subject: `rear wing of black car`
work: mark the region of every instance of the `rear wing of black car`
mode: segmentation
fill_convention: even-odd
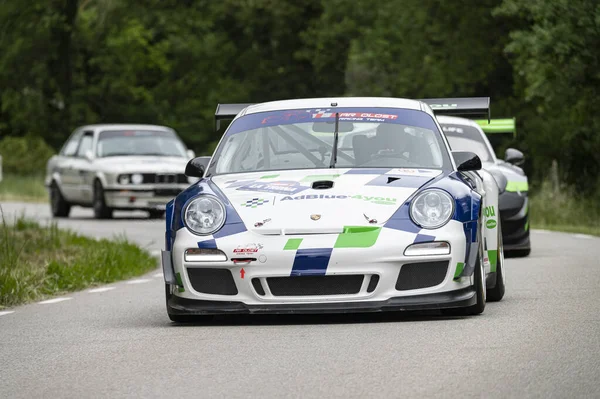
[[[220,126],[220,120],[230,120],[234,119],[237,114],[247,107],[254,104],[247,103],[245,104],[238,103],[233,104],[218,104],[215,113],[215,122],[216,122],[215,126],[217,131],[219,130]]]
[[[491,120],[490,106],[490,97],[474,97],[472,98],[441,98],[423,99],[419,100],[430,106],[434,113],[438,115],[459,116],[470,117],[485,116],[489,120]]]

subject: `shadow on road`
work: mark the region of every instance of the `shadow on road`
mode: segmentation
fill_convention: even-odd
[[[201,316],[185,323],[171,323],[170,325],[174,327],[249,326],[255,325],[259,326],[278,325],[312,325],[377,323],[400,322],[422,322],[444,320],[459,320],[465,317],[443,315],[440,311],[422,311],[420,312],[389,312],[367,313],[333,314],[259,315],[247,315]]]

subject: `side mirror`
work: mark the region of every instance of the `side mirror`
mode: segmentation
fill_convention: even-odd
[[[456,163],[458,171],[472,171],[479,170],[483,167],[480,159],[475,153],[466,151],[453,151],[452,154]]]
[[[505,161],[514,165],[519,166],[523,164],[524,162],[524,154],[520,151],[516,149],[512,148],[507,148],[505,154]]]
[[[185,171],[185,175],[189,177],[195,177],[202,178],[208,165],[210,161],[211,157],[206,156],[197,157],[192,159],[187,163]]]
[[[87,150],[84,154],[85,159],[90,162],[94,159],[94,158],[93,154],[91,150]]]
[[[192,150],[187,150],[187,156],[190,160],[191,159],[195,158],[195,152]]]

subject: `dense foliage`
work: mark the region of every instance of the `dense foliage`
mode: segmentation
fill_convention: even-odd
[[[600,82],[600,3],[595,0],[516,0],[446,1],[390,0],[383,2],[363,0],[0,0],[0,136],[39,135],[57,148],[76,125],[99,122],[138,122],[166,124],[175,128],[196,152],[208,153],[220,135],[213,130],[213,113],[217,102],[253,102],[296,97],[358,95],[423,97],[432,96],[492,96],[494,117],[517,116],[519,125],[517,143],[502,143],[520,146],[529,156],[528,169],[540,181],[555,158],[564,177],[571,184],[594,189],[592,182],[600,181],[600,117],[598,113]]]

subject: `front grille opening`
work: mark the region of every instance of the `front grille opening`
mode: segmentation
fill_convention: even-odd
[[[439,284],[443,282],[447,273],[449,261],[439,261],[435,262],[429,262],[406,264],[401,267],[396,284],[395,288],[400,291],[431,287]]]
[[[238,291],[231,273],[229,269],[209,268],[188,268],[187,271],[190,282],[194,290],[201,293],[220,295],[237,295]]]
[[[379,280],[379,275],[372,275],[368,286],[367,291],[369,293],[373,292],[376,288],[378,284]]]
[[[341,275],[337,276],[304,276],[282,277],[271,277],[266,279],[268,285],[271,292],[274,296],[309,296],[332,295],[349,295],[359,293],[364,277],[363,275]]]
[[[265,295],[265,291],[264,290],[261,282],[259,278],[253,278],[252,280],[252,284],[254,288],[258,295],[263,296]]]

